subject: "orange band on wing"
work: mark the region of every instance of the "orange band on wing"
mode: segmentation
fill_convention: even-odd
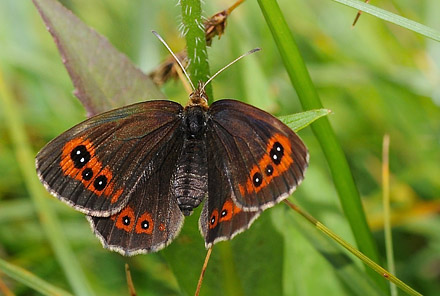
[[[233,199],[228,198],[223,205],[220,212],[219,212],[217,208],[213,209],[211,213],[209,221],[208,222],[210,230],[214,228],[218,225],[223,222],[229,221],[236,215],[238,214],[243,210],[237,206],[232,200]]]
[[[115,222],[116,227],[127,232],[131,232],[133,228],[135,221],[135,215],[133,209],[128,206],[122,210],[119,214],[113,216],[116,216],[116,224]]]
[[[214,209],[211,214],[210,218],[208,222],[209,224],[209,228],[212,229],[216,227],[218,223],[218,210],[216,209]]]
[[[140,216],[137,221],[136,226],[136,230],[135,228],[136,233],[140,234],[142,233],[146,234],[150,234],[153,232],[154,226],[154,222],[150,214],[151,213],[146,212]]]
[[[64,174],[78,181],[82,182],[86,189],[99,196],[104,195],[111,198],[111,203],[116,203],[123,191],[123,188],[116,189],[114,186],[112,172],[108,166],[104,167],[95,154],[95,150],[93,144],[90,140],[80,137],[71,140],[64,145],[61,157],[60,166]]]
[[[230,199],[228,199],[224,204],[220,213],[220,215],[219,222],[228,221],[232,219],[232,217],[242,211],[239,207],[235,205],[233,201]]]
[[[257,193],[268,185],[272,179],[283,174],[293,163],[291,143],[287,137],[281,134],[276,134],[270,138],[266,148],[266,152],[258,162],[258,164],[253,166],[245,184],[239,184],[239,189],[242,196],[255,192]],[[278,151],[275,149],[279,147],[283,150]]]

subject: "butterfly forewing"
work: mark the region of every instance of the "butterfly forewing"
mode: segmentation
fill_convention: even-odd
[[[126,205],[131,194],[142,176],[147,178],[155,173],[163,163],[164,159],[171,151],[166,149],[166,143],[179,136],[180,114],[183,108],[179,104],[168,101],[149,101],[110,111],[96,116],[79,124],[48,143],[38,154],[36,158],[36,167],[40,179],[52,194],[84,213],[96,216],[109,216],[118,212]],[[159,151],[162,157],[157,157]]]
[[[222,145],[225,168],[224,172],[232,185],[232,198],[237,205],[246,211],[260,211],[272,206],[292,193],[302,180],[308,164],[308,153],[307,149],[299,137],[289,128],[274,117],[266,112],[238,101],[230,100],[221,100],[212,104],[209,111],[211,120],[208,122],[209,132],[218,137],[216,150]]]

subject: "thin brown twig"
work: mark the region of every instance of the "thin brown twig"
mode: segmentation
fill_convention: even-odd
[[[132,279],[130,269],[128,264],[126,262],[125,266],[126,278],[129,291],[129,295],[132,296],[136,296],[136,293]]]
[[[188,94],[188,95],[192,93],[194,91],[188,81],[186,77],[183,72],[183,71],[177,63],[174,63],[173,66],[174,70],[177,74],[185,89]]]
[[[0,279],[0,293],[4,293],[0,295],[11,296],[15,296],[15,295],[7,286],[2,280],[1,276]]]
[[[195,293],[195,296],[198,296],[200,292],[201,287],[205,272],[210,258],[212,250],[212,247],[210,247],[207,252],[203,266],[201,272],[197,286]]]
[[[227,14],[229,14],[237,7],[246,0],[239,0],[237,1],[230,7],[226,10],[227,12]]]
[[[355,26],[357,22],[360,17],[360,15],[363,13],[361,12],[363,11],[359,10],[352,24],[352,28],[353,27]],[[369,0],[365,0],[365,3],[369,3]]]

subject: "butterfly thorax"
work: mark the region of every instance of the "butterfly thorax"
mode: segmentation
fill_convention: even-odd
[[[183,146],[178,160],[172,186],[174,195],[177,198],[178,204],[183,214],[187,216],[191,214],[193,210],[203,201],[207,193],[208,176],[207,171],[206,134],[207,114],[202,106],[197,105],[193,106],[187,106],[184,111],[182,118],[183,122],[182,126],[184,138]]]

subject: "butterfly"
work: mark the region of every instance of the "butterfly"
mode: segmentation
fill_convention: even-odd
[[[40,180],[51,194],[86,215],[94,231],[104,247],[127,256],[157,251],[165,247],[178,235],[185,217],[189,215],[204,201],[199,221],[199,227],[207,248],[219,241],[231,239],[237,234],[247,229],[263,210],[273,206],[289,196],[303,180],[309,157],[307,148],[298,136],[287,126],[267,112],[239,101],[227,99],[216,101],[209,106],[204,86],[201,82],[190,96],[188,104],[184,107],[176,102],[164,100],[145,101],[99,114],[76,125],[48,143],[36,156],[36,168]]]

